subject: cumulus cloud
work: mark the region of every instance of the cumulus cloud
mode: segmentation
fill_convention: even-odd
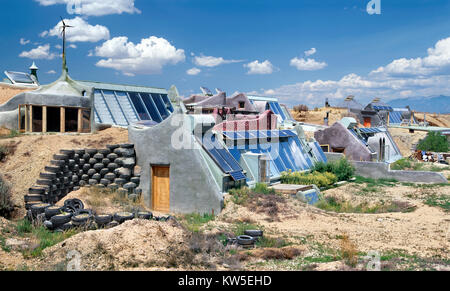
[[[195,67],[193,68],[192,68],[186,71],[187,74],[190,75],[198,75],[201,71],[201,70]]]
[[[136,44],[129,42],[127,37],[124,36],[120,37],[116,37],[103,43],[101,46],[95,48],[94,55],[105,59],[98,61],[96,65],[99,67],[111,68],[120,71],[124,74],[129,76],[137,74],[156,74],[161,73],[163,67],[170,64],[174,65],[185,60],[185,54],[183,49],[178,49],[165,39],[154,36],[148,38],[142,39],[140,43]]]
[[[80,17],[76,17],[73,19],[64,19],[64,21],[67,25],[74,26],[66,29],[66,40],[69,42],[97,42],[101,40],[108,40],[110,37],[110,33],[108,28],[104,26],[100,25],[91,25],[84,20]],[[41,32],[41,37],[52,36],[56,36],[62,39],[61,31],[62,21],[60,21],[55,27],[47,31]]]
[[[294,57],[296,58],[291,59],[290,64],[292,66],[297,68],[298,70],[303,71],[308,71],[319,70],[325,68],[328,64],[324,62],[319,62],[313,59],[309,58],[308,59],[300,58]]]
[[[46,45],[39,46],[36,48],[32,49],[29,51],[25,51],[20,54],[19,57],[25,58],[29,58],[34,60],[39,59],[44,59],[51,60],[58,56],[57,54],[53,53],[50,52],[50,45],[48,44],[44,44]]]
[[[55,70],[51,70],[46,73],[48,74],[56,74],[56,71]]]
[[[437,41],[434,47],[427,50],[427,56],[423,58],[410,58],[412,59],[403,58],[397,59],[385,66],[382,66],[371,72],[371,76],[386,77],[407,77],[428,76],[442,74],[448,74],[450,67],[450,37]]]
[[[382,66],[365,76],[361,76],[353,73],[344,76],[338,80],[310,80],[293,84],[284,85],[276,89],[260,90],[259,94],[268,93],[278,97],[281,101],[291,105],[302,103],[313,105],[320,105],[324,103],[325,98],[329,98],[331,102],[339,100],[349,95],[353,95],[362,102],[368,102],[375,97],[379,97],[386,101],[393,99],[405,97],[419,97],[437,95],[443,94],[444,95],[450,94],[450,37],[437,42],[433,48],[428,49],[427,56],[420,58],[415,58],[411,59],[401,58],[393,61],[386,66]]]
[[[43,6],[49,6],[54,5],[63,4],[67,6],[67,12],[71,14],[78,14],[88,16],[102,16],[107,15],[129,13],[127,14],[141,13],[141,11],[135,7],[134,0],[76,0],[78,1],[70,0],[35,0]],[[81,5],[74,5],[78,3]]]
[[[194,59],[194,64],[198,66],[207,67],[214,67],[225,64],[236,63],[242,62],[242,60],[227,60],[222,57],[206,56],[201,55],[203,56],[195,56]]]
[[[316,48],[311,48],[311,49],[304,52],[305,56],[308,56],[306,57],[314,55],[317,51]]]
[[[27,40],[23,38],[20,39],[20,44],[22,45],[26,45],[31,42],[29,41],[31,40]]]
[[[268,59],[263,62],[259,62],[259,60],[256,60],[254,61],[244,65],[245,68],[248,68],[248,70],[247,74],[271,74],[274,72],[275,68]]]

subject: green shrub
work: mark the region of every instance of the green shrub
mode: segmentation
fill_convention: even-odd
[[[252,190],[254,192],[260,194],[270,195],[274,195],[275,194],[275,190],[273,188],[269,188],[266,183],[256,183],[256,184]]]
[[[16,228],[19,235],[23,235],[29,233],[31,233],[33,229],[32,223],[27,219],[22,219],[24,220],[21,220],[17,223]]]
[[[406,158],[402,158],[391,164],[390,168],[393,170],[400,170],[409,169],[413,167],[412,162],[410,159]]]
[[[327,172],[332,173],[337,177],[338,181],[345,181],[350,179],[354,174],[355,170],[353,166],[349,163],[347,159],[343,158],[337,161],[329,162],[326,163],[322,162],[320,162],[316,163],[311,169],[311,173],[316,171],[321,173],[325,173]]]
[[[235,189],[231,189],[230,188],[229,193],[232,197],[231,200],[236,204],[241,205],[246,203],[250,195],[250,189],[247,187],[243,187],[241,188]]]
[[[291,171],[287,172],[282,172],[281,177],[281,183],[287,184],[309,185],[314,184],[320,187],[326,187],[331,185],[337,182],[337,178],[334,174],[330,173],[321,173],[316,171],[311,173],[299,172],[294,172]]]
[[[429,132],[426,138],[420,141],[416,148],[419,150],[425,151],[442,152],[448,152],[450,147],[450,145],[446,137],[442,135],[438,132]]]
[[[12,200],[11,188],[9,184],[5,181],[4,180],[3,176],[0,175],[0,216],[7,218],[10,218],[12,213],[14,210],[14,204]]]
[[[188,214],[184,216],[185,225],[190,231],[195,232],[199,232],[200,228],[205,224],[215,219],[214,215],[210,214],[206,214],[206,213],[202,215],[197,213],[192,213],[194,214]]]

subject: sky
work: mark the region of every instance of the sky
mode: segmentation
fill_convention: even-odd
[[[387,101],[400,98],[415,97],[450,96],[450,0],[304,0],[77,0],[0,0],[2,7],[0,11],[0,70],[27,71],[33,60],[39,68],[38,76],[42,85],[57,80],[61,72],[61,54],[60,15],[72,27],[67,30],[67,62],[72,79],[169,88],[175,84],[183,97],[200,92],[199,87],[219,88],[231,95],[237,92],[278,97],[281,102],[289,105],[306,104],[310,106],[322,106],[327,98],[334,105],[350,94],[363,104],[377,97]]]

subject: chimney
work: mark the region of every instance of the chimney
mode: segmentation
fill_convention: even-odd
[[[30,74],[34,76],[35,76],[36,80],[38,80],[37,74],[38,68],[35,63],[34,61],[32,65],[31,65],[29,69],[30,69]]]

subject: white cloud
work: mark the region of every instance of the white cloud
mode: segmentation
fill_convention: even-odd
[[[104,26],[100,25],[91,25],[84,20],[80,17],[76,17],[73,19],[64,19],[64,21],[67,25],[74,26],[66,29],[66,38],[68,42],[97,42],[101,40],[106,40],[110,38],[110,33],[108,28]],[[48,31],[41,32],[41,37],[52,36],[56,36],[62,39],[61,30],[62,22],[60,21],[56,26]]]
[[[56,71],[55,70],[51,70],[46,73],[48,74],[56,74]]]
[[[67,6],[68,13],[73,14],[78,14],[88,16],[100,16],[125,13],[132,14],[136,13],[140,14],[142,12],[135,7],[134,0],[76,0],[78,1],[70,0],[35,0],[43,6],[48,6],[60,4],[63,4]],[[81,4],[81,7],[76,7],[73,3],[77,2]]]
[[[192,68],[186,71],[187,74],[190,75],[198,75],[201,71],[201,70],[195,67],[193,68]]]
[[[271,95],[277,96],[283,102],[293,105],[304,103],[311,105],[322,105],[327,97],[332,102],[342,99],[349,95],[354,95],[360,103],[368,102],[375,97],[379,97],[386,101],[398,98],[407,97],[420,97],[438,95],[446,95],[450,94],[450,37],[437,42],[433,48],[428,49],[427,56],[420,58],[407,59],[403,58],[397,59],[385,66],[380,67],[364,77],[356,74],[349,74],[344,76],[338,80],[310,80],[294,84],[284,85],[276,89],[260,90],[260,94],[270,91]]]
[[[271,74],[274,72],[275,68],[268,59],[263,62],[260,62],[257,60],[254,61],[244,65],[244,67],[249,69],[247,73],[248,74]]]
[[[143,39],[137,44],[128,41],[128,37],[116,37],[103,43],[103,44],[95,49],[95,55],[104,58],[95,64],[99,67],[111,68],[120,71],[126,75],[143,74],[156,74],[161,73],[163,67],[170,64],[174,65],[185,60],[185,54],[183,49],[178,49],[173,46],[166,39],[153,36]]]
[[[316,48],[311,48],[311,49],[304,52],[305,56],[308,56],[306,57],[313,55],[317,52]]]
[[[78,47],[74,44],[70,44],[69,47],[75,49]]]
[[[210,67],[214,67],[225,64],[236,63],[242,62],[242,60],[226,60],[222,57],[206,56],[201,55],[203,56],[195,56],[194,58],[194,62],[197,66]]]
[[[49,43],[44,45],[40,46],[29,51],[25,51],[20,54],[19,57],[25,58],[36,59],[45,59],[49,60],[53,59],[58,56],[57,54],[53,53],[50,52],[50,47]]]
[[[371,72],[371,76],[384,77],[401,77],[428,76],[442,74],[448,74],[450,69],[450,37],[437,41],[434,47],[427,50],[428,55],[423,58],[414,58],[410,59],[402,58],[393,61],[386,66],[383,66]]]
[[[292,59],[291,58],[290,65],[295,67],[299,70],[301,71],[303,70],[308,71],[319,70],[324,68],[328,65],[324,62],[319,62],[313,59],[309,58],[305,60],[304,58],[298,58],[296,57]]]
[[[20,39],[20,44],[22,45],[26,45],[31,42],[29,41],[31,40],[27,40],[23,38]]]

